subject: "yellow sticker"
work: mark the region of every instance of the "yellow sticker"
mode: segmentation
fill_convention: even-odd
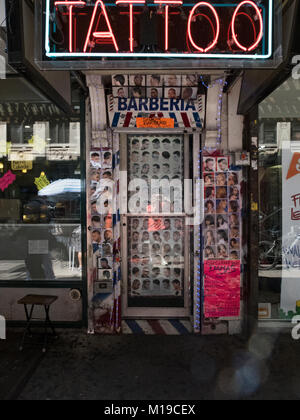
[[[15,171],[32,170],[33,168],[33,162],[31,161],[12,161],[11,164],[11,168],[14,172]]]
[[[50,184],[50,181],[49,181],[44,173],[43,172],[39,178],[35,178],[35,182],[34,182],[37,187],[37,188],[39,191],[41,190]]]
[[[258,203],[256,202],[252,202],[251,206],[251,210],[254,212],[258,211]]]

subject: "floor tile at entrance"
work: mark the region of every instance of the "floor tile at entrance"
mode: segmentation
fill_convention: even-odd
[[[122,321],[122,330],[123,334],[131,334],[154,335],[186,335],[192,333],[192,326],[189,320],[175,319],[169,319],[135,320],[130,319]]]

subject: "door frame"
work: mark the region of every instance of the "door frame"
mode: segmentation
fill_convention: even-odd
[[[184,267],[185,271],[184,280],[184,307],[175,308],[161,307],[128,307],[128,232],[127,221],[128,217],[140,216],[138,217],[147,216],[144,214],[127,214],[121,214],[121,260],[122,282],[121,286],[122,300],[122,318],[132,318],[136,319],[153,318],[189,318],[191,315],[191,290],[190,277],[191,273],[190,260],[190,226],[185,224],[184,235]],[[127,197],[128,186],[127,171],[127,161],[128,157],[127,152],[127,141],[128,135],[172,135],[177,134],[183,136],[184,142],[184,179],[189,179],[190,171],[189,167],[190,161],[189,145],[190,141],[190,134],[183,129],[172,129],[164,132],[160,129],[148,129],[144,130],[132,129],[118,130],[114,130],[120,134],[120,171],[124,173],[120,178],[120,186],[121,202],[128,203],[128,195]],[[188,215],[184,213],[178,214],[171,213],[162,215],[165,217],[185,217],[188,221]],[[184,200],[190,196],[190,191],[184,189]]]

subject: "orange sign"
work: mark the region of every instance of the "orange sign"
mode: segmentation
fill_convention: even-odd
[[[174,119],[168,118],[148,118],[145,117],[141,118],[137,118],[136,121],[137,128],[174,128]]]
[[[296,175],[300,174],[300,153],[294,153],[289,169],[287,176],[287,180],[295,176]]]

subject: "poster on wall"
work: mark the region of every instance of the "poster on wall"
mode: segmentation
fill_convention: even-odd
[[[117,192],[116,187],[116,182],[112,181],[118,179],[118,173],[119,163],[115,156],[119,154],[118,141],[114,141],[114,148],[106,146],[111,143],[108,132],[102,132],[101,137],[96,147],[94,142],[90,144],[89,151],[89,172],[90,187],[88,191],[89,209],[89,223],[91,224],[90,237],[91,242],[90,244],[93,256],[89,274],[89,330],[94,333],[111,334],[120,332],[121,313],[120,310],[120,272],[118,268],[119,231],[118,226],[120,222],[117,217],[114,211]]]
[[[121,74],[112,75],[113,96],[117,98],[126,98],[130,97],[138,99],[139,98],[148,98],[155,99],[159,98],[178,99],[182,99],[186,101],[192,99],[196,99],[198,94],[198,82],[199,76],[195,74],[185,75],[184,76],[172,74],[168,75],[147,75],[137,74],[128,76]]]
[[[282,146],[282,239],[282,283],[281,292],[280,315],[283,318],[292,318],[296,313],[297,304],[300,300],[300,206],[300,142],[283,141]]]
[[[136,127],[142,118],[147,119],[158,119],[172,121],[172,125],[166,125],[165,128],[184,127],[202,128],[205,116],[205,95],[201,94],[199,79],[198,74],[184,75],[160,75],[156,74],[152,75],[144,75],[140,74],[130,75],[116,74],[112,76],[112,94],[108,96],[108,103],[110,123],[112,127]]]
[[[204,273],[204,318],[239,317],[240,311],[241,254],[241,171],[233,170],[228,156],[204,156],[203,161],[204,200],[203,247]]]
[[[142,212],[147,214],[159,211],[170,215],[166,217],[133,217],[129,217],[128,228],[128,264],[129,294],[131,298],[140,297],[174,296],[183,297],[184,285],[184,219],[174,215],[182,212],[183,204],[181,190],[184,174],[184,146],[182,136],[165,134],[163,135],[133,135],[128,137],[128,157],[129,161],[128,180],[133,182],[137,178],[143,181],[143,197],[138,207]],[[161,197],[159,193],[160,189],[159,184],[165,180],[173,182],[174,195]],[[136,205],[136,191],[131,189],[128,193],[129,200],[128,204],[131,208]],[[155,188],[154,179],[158,182]]]
[[[183,219],[174,217],[160,218],[133,217],[130,221],[128,240],[130,245],[129,250],[129,292],[131,297],[144,296],[150,297],[157,296],[182,296],[183,292],[184,268],[184,249],[182,245],[184,232]]]
[[[214,260],[212,261],[205,261],[204,266],[204,314],[205,318],[234,317],[238,317],[240,314],[240,278],[241,274],[240,263],[239,261],[228,261]]]
[[[239,172],[229,170],[229,157],[210,157],[204,157],[203,163],[204,179],[204,214],[205,214],[203,231],[204,237],[204,260],[218,259],[227,260],[240,260],[241,234],[241,222],[240,213],[241,209]]]

